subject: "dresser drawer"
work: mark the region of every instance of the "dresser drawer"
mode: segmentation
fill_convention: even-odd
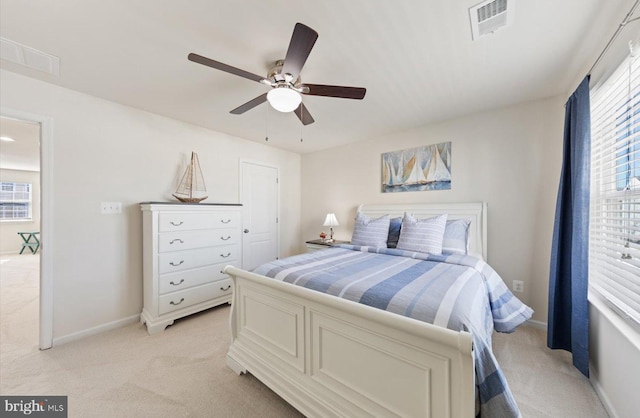
[[[234,244],[238,244],[240,240],[240,230],[226,228],[224,229],[174,232],[158,234],[158,244],[159,252],[166,252],[184,250],[196,248]]]
[[[232,283],[231,279],[224,279],[222,280],[175,292],[159,296],[159,313],[160,315],[213,299],[227,295],[231,295],[232,291]]]
[[[240,228],[240,216],[239,212],[230,212],[202,213],[188,213],[184,212],[168,213],[160,213],[158,218],[159,222],[158,228],[159,232],[167,232],[206,229],[223,228]]]
[[[240,244],[225,245],[181,251],[163,253],[158,255],[158,270],[160,274],[170,273],[202,267],[220,263],[235,264],[240,258]]]
[[[216,281],[221,280],[228,277],[221,271],[228,265],[228,263],[222,263],[204,267],[181,271],[175,273],[163,274],[159,276],[159,290],[160,294],[164,294]]]

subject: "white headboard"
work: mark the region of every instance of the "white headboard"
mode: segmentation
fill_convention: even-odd
[[[379,217],[387,214],[391,217],[402,217],[406,211],[417,218],[426,218],[446,213],[449,219],[457,219],[466,218],[471,220],[469,231],[469,251],[471,255],[481,256],[486,262],[487,258],[487,203],[483,202],[471,203],[431,203],[409,204],[383,204],[379,205],[369,204],[362,204],[357,209],[369,217]]]

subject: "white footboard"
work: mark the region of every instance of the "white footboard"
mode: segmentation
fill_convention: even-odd
[[[466,332],[456,332],[377,309],[265,277],[229,266],[224,271],[234,279],[234,287],[231,318],[232,342],[227,357],[227,364],[238,373],[248,371],[308,417],[460,417],[469,418],[474,416],[474,367],[471,335]]]

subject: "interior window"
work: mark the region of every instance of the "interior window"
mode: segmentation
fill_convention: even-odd
[[[621,316],[640,326],[640,58],[629,56],[605,82],[591,92],[591,123],[592,133],[591,156],[591,175],[589,281],[590,287],[604,297]]]
[[[10,182],[0,182],[0,220],[6,221],[25,220],[32,220],[32,186],[30,183]]]

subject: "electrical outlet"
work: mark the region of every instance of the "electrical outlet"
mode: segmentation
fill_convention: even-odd
[[[122,206],[121,202],[101,202],[101,214],[118,214],[122,213]]]
[[[520,293],[524,291],[524,281],[514,280],[512,286],[512,288],[514,292],[518,292]]]

